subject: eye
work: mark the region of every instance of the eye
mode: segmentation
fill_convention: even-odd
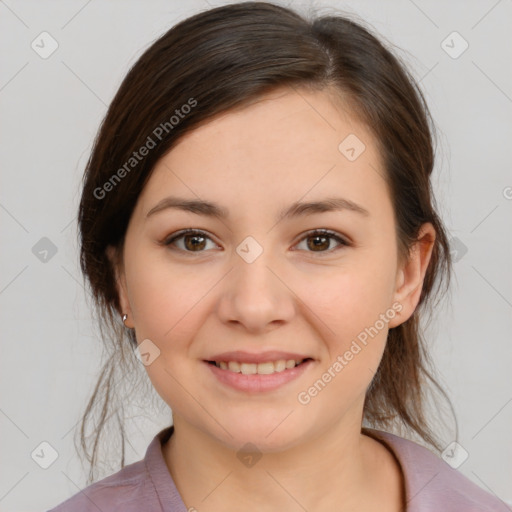
[[[176,245],[179,250],[190,253],[194,252],[198,253],[203,252],[207,245],[208,240],[215,244],[209,236],[203,231],[191,229],[178,232],[161,243],[166,246]],[[324,229],[318,229],[308,233],[301,239],[300,243],[306,241],[306,247],[313,250],[307,252],[318,252],[323,253],[328,252],[332,252],[337,249],[329,249],[332,240],[343,246],[348,246],[351,244],[336,233],[332,231]],[[182,247],[176,242],[183,242]],[[312,243],[307,242],[312,239]]]
[[[306,235],[300,242],[306,241],[306,247],[313,249],[307,252],[318,252],[325,253],[332,252],[338,249],[329,249],[330,243],[333,240],[342,246],[350,246],[349,242],[344,239],[335,232],[328,230],[323,229],[319,229],[308,233]],[[312,243],[308,243],[308,239],[312,241]],[[329,250],[321,250],[325,248]]]
[[[206,240],[212,240],[204,232],[197,230],[191,229],[187,229],[176,234],[163,242],[164,245],[169,246],[174,244],[178,241],[184,241],[184,247],[179,247],[177,248],[185,252],[203,252],[202,249],[204,249],[206,245]]]

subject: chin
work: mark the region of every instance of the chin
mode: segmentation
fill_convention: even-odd
[[[218,439],[221,443],[230,449],[237,452],[245,445],[250,443],[256,446],[260,452],[265,453],[281,452],[299,444],[304,434],[302,431],[303,427],[290,423],[286,425],[287,420],[283,421],[282,417],[279,421],[261,421],[261,418],[252,423],[242,422],[229,422],[228,430],[232,437],[221,427],[217,427],[212,435]]]

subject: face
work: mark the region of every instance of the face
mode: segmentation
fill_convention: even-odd
[[[381,360],[388,330],[408,319],[417,303],[429,254],[419,250],[406,267],[399,266],[393,209],[376,144],[370,132],[326,92],[286,89],[277,89],[241,109],[223,114],[186,135],[159,161],[140,196],[127,229],[118,285],[123,312],[128,314],[127,326],[135,328],[138,343],[144,342],[149,354],[146,369],[157,392],[172,410],[175,423],[197,429],[226,446],[236,449],[250,440],[263,451],[283,450],[319,436],[329,429],[360,428],[365,393]],[[171,196],[185,200],[215,203],[220,215],[212,215],[212,207],[185,209],[160,202]],[[258,366],[257,362],[306,359],[294,369],[282,370],[283,362]],[[295,203],[320,203],[329,199],[340,208],[314,206],[289,208]],[[275,373],[251,375],[231,371],[238,369],[228,360],[248,363],[242,370]],[[226,362],[228,369],[220,368],[208,361]]]

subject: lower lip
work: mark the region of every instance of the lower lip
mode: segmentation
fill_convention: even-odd
[[[221,369],[216,366],[205,361],[204,364],[206,364],[215,377],[221,382],[237,390],[246,392],[255,393],[274,390],[302,375],[313,362],[313,360],[308,360],[293,368],[271,374],[265,375],[258,374],[246,375],[228,370]]]

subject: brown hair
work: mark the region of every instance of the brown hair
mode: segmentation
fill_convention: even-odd
[[[335,88],[342,100],[372,131],[379,147],[394,208],[400,258],[405,257],[423,222],[431,222],[437,233],[418,308],[408,320],[390,331],[381,363],[367,392],[364,408],[363,424],[415,436],[439,452],[443,446],[426,414],[427,384],[431,383],[447,401],[453,414],[449,398],[435,379],[419,323],[420,315],[440,292],[443,281],[448,291],[451,269],[450,252],[446,234],[435,208],[430,179],[434,164],[433,123],[423,95],[404,65],[363,24],[338,14],[307,18],[287,8],[264,2],[243,2],[206,10],[180,22],[155,41],[136,62],[125,77],[103,120],[86,167],[79,211],[80,261],[82,270],[89,283],[103,341],[109,354],[81,421],[81,446],[90,464],[89,482],[93,482],[99,439],[109,417],[115,414],[121,430],[122,448],[121,468],[124,464],[124,405],[133,400],[137,383],[147,385],[148,379],[133,353],[137,343],[134,331],[123,327],[114,267],[105,254],[108,246],[116,248],[120,264],[126,229],[135,204],[157,161],[171,149],[181,136],[220,113],[240,107],[279,86],[325,88]],[[84,431],[96,408],[101,411],[93,427],[93,447],[89,454]],[[134,152],[148,143],[149,138],[156,144],[143,156],[134,160]],[[130,392],[123,396],[121,392],[124,384]]]

